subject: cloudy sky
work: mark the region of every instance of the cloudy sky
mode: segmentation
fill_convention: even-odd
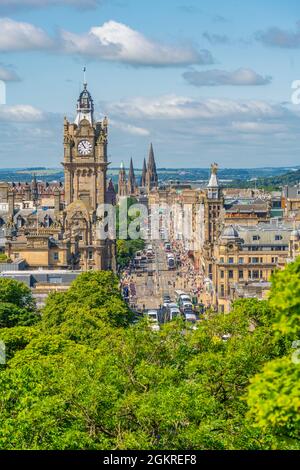
[[[140,166],[152,141],[159,167],[206,167],[214,160],[224,167],[291,166],[300,165],[300,105],[292,97],[292,93],[299,101],[300,93],[292,89],[292,83],[300,78],[300,4],[298,0],[253,0],[247,3],[236,0],[64,0],[0,0],[0,167],[48,166],[57,168],[62,160],[62,128],[64,114],[70,119],[75,119],[76,100],[82,85],[82,68],[87,67],[88,87],[94,98],[97,117],[108,115],[110,122],[109,154],[113,167],[133,157],[136,166]],[[4,104],[3,80],[6,85],[6,104]]]

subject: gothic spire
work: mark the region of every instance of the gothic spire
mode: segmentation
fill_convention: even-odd
[[[158,178],[154,154],[152,142],[150,146],[148,161],[147,174],[147,185],[149,190],[150,190],[154,187],[158,187]]]
[[[141,187],[145,187],[147,183],[147,169],[146,160],[144,157],[143,166],[141,180]]]
[[[133,162],[132,158],[131,157],[130,164],[130,165],[128,177],[128,192],[130,195],[134,195],[136,192],[136,180],[134,171]]]

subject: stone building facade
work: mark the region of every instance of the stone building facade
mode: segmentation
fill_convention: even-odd
[[[108,120],[96,121],[94,117],[94,103],[85,83],[77,103],[77,113],[74,123],[64,119],[64,154],[63,163],[65,179],[64,189],[60,184],[51,189],[51,198],[43,202],[44,192],[34,177],[32,185],[22,185],[22,189],[13,185],[0,184],[0,200],[6,202],[0,215],[0,228],[2,228],[5,245],[1,248],[11,260],[23,258],[30,268],[40,267],[53,269],[69,268],[83,270],[116,270],[116,261],[115,240],[104,236],[106,211],[103,204],[115,202],[113,186],[111,182],[107,183],[107,166]]]

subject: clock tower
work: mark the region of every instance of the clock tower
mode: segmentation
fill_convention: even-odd
[[[79,243],[80,254],[79,265],[80,269],[112,269],[112,248],[113,243],[109,240],[98,240],[99,217],[96,210],[106,203],[107,177],[107,149],[108,121],[106,117],[101,121],[94,121],[94,103],[84,78],[83,89],[77,102],[77,114],[74,122],[69,122],[65,117],[64,122],[64,159],[63,163],[65,179],[65,202],[66,206],[65,215],[66,227],[75,243]]]
[[[68,205],[77,200],[83,201],[88,209],[96,210],[99,204],[105,203],[107,162],[107,142],[108,122],[106,117],[102,122],[95,122],[94,117],[94,106],[92,98],[87,88],[87,84],[85,81],[84,88],[79,97],[77,104],[77,114],[74,123],[69,123],[66,118],[64,121],[64,158],[66,203]]]

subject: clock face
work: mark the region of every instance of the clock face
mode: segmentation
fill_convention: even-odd
[[[89,155],[91,153],[92,149],[92,145],[89,141],[85,140],[81,141],[80,141],[78,145],[78,151],[80,155]]]

